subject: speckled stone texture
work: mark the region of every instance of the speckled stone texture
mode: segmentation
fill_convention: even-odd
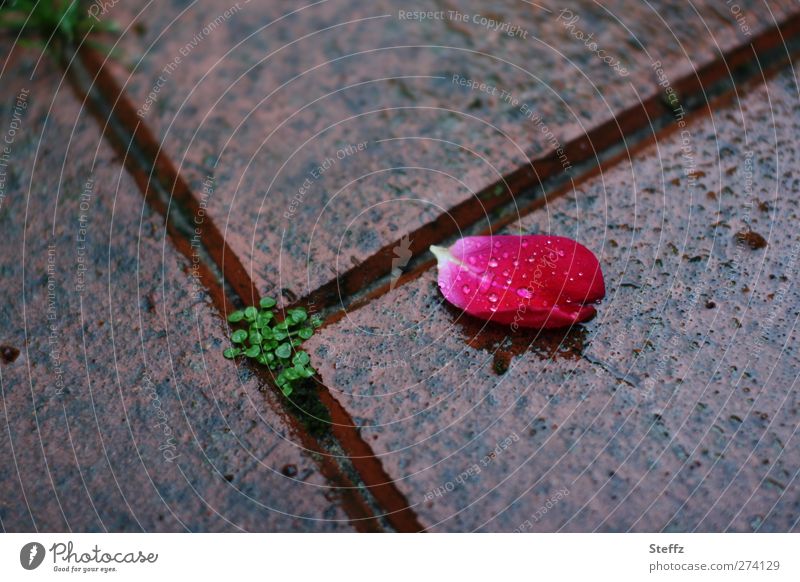
[[[740,22],[724,2],[543,2],[491,3],[463,0],[433,2],[331,0],[304,7],[282,3],[168,0],[163,2],[127,2],[113,5],[104,16],[124,24],[119,46],[130,69],[114,65],[116,77],[190,184],[262,293],[284,288],[299,296],[314,290],[488,186],[530,158],[540,158],[664,89],[653,63],[662,63],[668,85],[799,10],[793,1],[741,0]],[[208,177],[214,177],[213,195],[203,191]],[[363,151],[345,149],[363,143]],[[420,9],[434,15],[414,16]]]
[[[141,193],[100,136],[99,129],[47,58],[42,60],[32,82],[29,78],[38,53],[12,50],[4,43],[0,53],[10,56],[0,83],[0,132],[16,131],[4,164],[0,216],[0,283],[3,300],[0,304],[0,427],[0,524],[4,531],[315,531],[352,530],[335,494],[285,419],[275,412],[282,409],[276,395],[259,391],[260,382],[222,358],[226,330],[202,287],[196,287],[191,263],[178,254],[166,236],[162,218],[146,207]],[[25,109],[15,102],[23,91]]]
[[[800,520],[798,354],[800,239],[798,231],[800,106],[793,71],[786,71],[761,86],[740,89],[739,100],[716,106],[713,115],[674,126],[669,134],[525,218],[508,232],[543,233],[573,237],[599,255],[608,291],[595,320],[571,330],[507,335],[507,329],[486,327],[444,304],[432,270],[355,312],[312,339],[314,360],[324,383],[333,389],[427,528],[438,531],[796,531]]]

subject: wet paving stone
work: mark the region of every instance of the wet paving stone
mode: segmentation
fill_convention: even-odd
[[[800,524],[800,457],[797,430],[800,423],[798,328],[800,297],[795,283],[800,265],[800,235],[797,231],[800,151],[800,104],[792,71],[786,71],[760,86],[740,90],[738,100],[716,106],[712,116],[677,123],[655,142],[524,218],[506,232],[571,236],[598,254],[608,291],[595,320],[569,330],[510,334],[508,328],[485,325],[444,304],[433,269],[357,310],[311,339],[313,362],[325,383],[349,412],[426,528],[438,531],[791,531]]]
[[[738,1],[735,12],[723,2],[635,4],[628,2],[507,3],[490,7],[478,1],[427,2],[330,0],[305,7],[289,7],[260,2],[169,1],[115,4],[102,16],[122,22],[121,57],[113,69],[145,123],[149,125],[262,293],[284,288],[299,297],[339,277],[375,253],[482,191],[528,160],[556,154],[560,173],[576,162],[558,148],[671,85],[797,11],[794,2]]]
[[[1,80],[0,131],[12,141],[4,151],[0,189],[0,273],[4,299],[0,305],[0,426],[0,524],[4,531],[325,531],[352,530],[340,501],[288,421],[276,412],[282,408],[275,394],[259,392],[260,381],[221,356],[228,343],[221,319],[194,275],[192,262],[178,254],[165,234],[164,221],[145,205],[142,195],[98,131],[98,123],[91,118],[47,58],[40,62],[33,81],[29,78],[39,53],[7,49],[0,51],[11,56]]]

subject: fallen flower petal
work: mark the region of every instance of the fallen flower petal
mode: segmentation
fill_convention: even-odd
[[[605,295],[604,281],[598,260],[592,252],[572,239],[563,237],[540,235],[464,237],[448,248],[434,246],[430,247],[438,262],[438,283],[446,299],[469,314],[485,320],[517,327],[542,328],[564,327],[589,320],[597,313],[591,304],[599,302]]]

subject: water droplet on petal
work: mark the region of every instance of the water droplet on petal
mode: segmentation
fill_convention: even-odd
[[[469,294],[470,292],[470,288],[468,285],[464,285],[462,288],[463,293],[465,294]]]
[[[530,299],[532,297],[532,293],[526,288],[522,287],[517,289],[516,293],[521,297],[526,299]]]
[[[488,266],[493,268],[498,266],[498,261],[494,259],[490,259],[488,262]]]
[[[496,303],[498,300],[498,296],[494,293],[490,293],[487,298],[491,303]]]
[[[485,293],[491,286],[492,282],[494,279],[494,275],[488,273],[484,273],[480,278],[479,291]]]

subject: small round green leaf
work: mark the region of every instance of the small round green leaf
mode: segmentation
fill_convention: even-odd
[[[244,352],[246,356],[250,358],[254,358],[258,357],[261,352],[260,346],[256,345],[249,348]]]
[[[269,297],[265,297],[261,299],[259,303],[262,308],[268,309],[275,306],[276,302],[273,298]]]
[[[223,356],[228,359],[231,359],[236,357],[240,352],[240,350],[233,348],[229,348],[223,351]]]
[[[248,336],[247,332],[244,330],[235,330],[231,336],[231,341],[234,343],[243,343]]]
[[[258,313],[257,309],[255,307],[249,306],[251,307],[247,307],[244,311],[244,314],[245,318],[249,321],[254,321]]]
[[[315,328],[319,328],[322,324],[323,323],[322,319],[316,316],[313,316],[311,320],[311,325]]]
[[[249,334],[249,342],[252,344],[259,344],[263,341],[263,337],[261,333],[254,331]]]
[[[228,321],[232,323],[235,323],[241,321],[244,317],[244,312],[242,311],[234,311],[228,315]]]
[[[296,365],[304,366],[310,362],[310,358],[308,354],[304,351],[298,351],[292,359],[292,363]]]
[[[294,322],[301,322],[307,320],[307,313],[305,309],[301,307],[290,311],[290,316]]]
[[[280,345],[275,349],[275,355],[280,358],[288,358],[291,354],[291,345],[288,343],[284,343]]]
[[[305,328],[301,328],[298,332],[298,336],[303,339],[308,339],[312,337],[314,332],[312,328],[311,327],[307,327]]]

